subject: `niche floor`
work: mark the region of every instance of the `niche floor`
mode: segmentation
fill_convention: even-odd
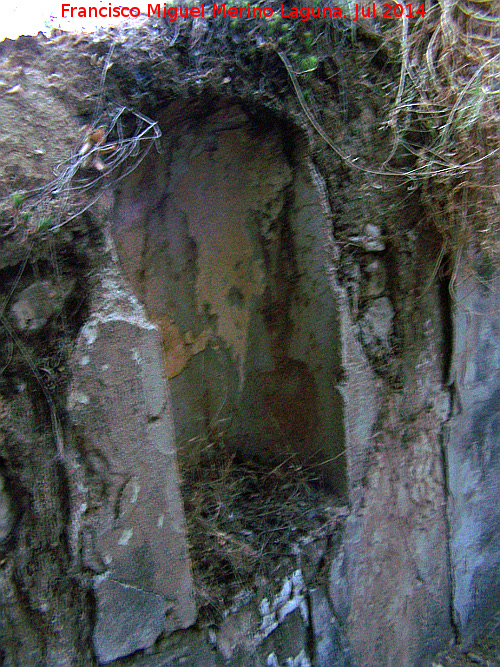
[[[201,623],[218,622],[229,609],[252,598],[276,594],[284,579],[299,569],[307,586],[316,586],[326,582],[328,574],[329,555],[348,511],[339,499],[324,491],[318,484],[318,476],[312,467],[305,468],[296,457],[264,463],[227,449],[221,440],[199,444],[196,456],[185,462],[180,454],[182,485],[199,616]]]

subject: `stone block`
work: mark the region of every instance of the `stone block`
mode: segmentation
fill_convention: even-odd
[[[351,667],[352,663],[350,657],[346,639],[343,635],[340,625],[333,613],[327,597],[323,589],[317,588],[309,591],[311,623],[314,648],[314,654],[313,667]]]
[[[72,381],[68,396],[68,411],[80,442],[80,450],[90,470],[90,475],[101,492],[98,506],[82,515],[82,529],[85,535],[84,564],[96,571],[97,624],[94,633],[94,646],[97,657],[103,663],[152,645],[161,632],[169,633],[192,624],[196,618],[182,501],[180,497],[174,433],[160,337],[156,329],[144,316],[141,306],[128,292],[117,271],[112,268],[103,273],[101,284],[96,291],[91,314],[81,331],[72,360]]]
[[[123,584],[111,579],[97,580],[94,587],[98,605],[97,622],[93,636],[94,650],[101,663],[109,663],[118,657],[128,655],[138,650],[151,646],[163,629],[165,621],[165,615],[173,607],[162,596],[149,593],[136,587]]]
[[[65,300],[74,286],[74,282],[66,283],[57,283],[46,280],[36,282],[20,292],[11,309],[11,313],[16,329],[23,332],[34,332],[44,327],[48,320],[56,314],[61,311]]]
[[[470,260],[464,260],[464,265],[458,269],[455,290],[457,306],[454,310],[454,353],[453,376],[455,391],[455,413],[449,423],[447,442],[450,538],[450,552],[454,586],[453,603],[456,624],[464,644],[469,645],[486,630],[488,625],[500,613],[500,587],[498,575],[500,568],[500,510],[498,500],[500,484],[500,334],[498,315],[500,308],[500,280],[497,276],[486,284],[481,277],[470,271]]]

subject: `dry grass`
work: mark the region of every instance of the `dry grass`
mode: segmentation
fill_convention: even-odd
[[[416,161],[412,176],[423,185],[423,202],[427,205],[429,222],[438,228],[451,255],[458,256],[467,245],[474,244],[484,250],[497,264],[500,259],[500,131],[500,5],[499,0],[442,0],[409,28],[402,25],[396,38],[400,43],[401,63],[398,93],[388,121],[394,132],[394,153],[401,145],[415,155]],[[420,146],[411,143],[407,138],[409,128],[419,131],[424,140]]]
[[[304,115],[329,147],[350,168],[373,176],[386,177],[389,188],[395,181],[405,182],[413,190],[420,189],[429,224],[441,233],[445,254],[457,261],[468,246],[482,249],[496,265],[500,264],[500,77],[500,0],[442,0],[426,3],[426,16],[393,19],[380,26],[376,21],[358,26],[358,41],[362,42],[366,35],[378,41],[375,51],[382,50],[391,61],[395,77],[394,93],[388,99],[382,125],[392,133],[391,146],[382,163],[367,165],[355,155],[349,155],[333,142],[323,128],[314,107],[306,80],[298,74],[287,56],[292,45],[280,44],[277,51],[286,69]],[[320,60],[328,52],[324,35],[316,40]],[[368,48],[368,67],[374,49]],[[378,3],[378,17],[384,11]],[[304,91],[309,93],[309,102],[305,98]]]
[[[20,234],[20,242],[24,243],[29,236],[56,230],[79,217],[99,199],[105,190],[111,190],[140,164],[154,145],[159,149],[160,130],[157,123],[138,112],[120,106],[99,114],[93,121],[91,126],[83,133],[81,142],[66,161],[56,166],[54,179],[44,187],[14,194],[0,201],[0,237],[11,236],[15,233]],[[98,132],[100,137],[93,137]]]
[[[314,473],[303,468],[292,458],[271,465],[244,458],[236,452],[228,451],[221,441],[207,444],[189,464],[182,467],[183,492],[198,602],[201,618],[218,618],[234,599],[246,589],[252,590],[257,583],[278,582],[291,571],[301,566],[301,549],[315,540],[324,540],[326,546],[346,513],[336,500],[318,488]]]

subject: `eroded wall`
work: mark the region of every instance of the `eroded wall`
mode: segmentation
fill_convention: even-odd
[[[73,530],[81,533],[81,554],[83,566],[92,574],[92,583],[96,604],[96,621],[93,630],[93,647],[99,662],[104,664],[153,645],[159,635],[192,625],[196,617],[194,594],[176,457],[176,446],[161,341],[157,330],[147,319],[142,308],[125,284],[116,267],[103,268],[93,295],[91,312],[79,335],[71,362],[72,378],[68,391],[67,410],[88,475],[88,487],[81,487],[82,501],[74,513]]]
[[[341,378],[340,328],[337,302],[327,269],[331,248],[325,243],[326,211],[310,165],[291,143],[292,134],[275,122],[253,119],[238,105],[207,110],[199,104],[178,103],[166,110],[163,121],[165,136],[162,155],[154,155],[120,186],[113,215],[112,230],[123,270],[163,338],[168,376],[171,382],[176,427],[181,456],[208,438],[223,435],[226,443],[247,455],[271,460],[295,454],[307,465],[317,464],[323,480],[341,494],[345,488],[344,432],[342,399],[336,387]]]
[[[57,405],[65,425],[65,456],[62,460],[38,380],[5,328],[2,367],[8,374],[2,392],[2,502],[3,524],[1,587],[6,660],[38,665],[42,659],[57,664],[93,664],[92,644],[104,661],[112,655],[109,639],[124,652],[152,645],[165,622],[172,629],[170,585],[160,541],[146,569],[158,575],[151,586],[137,567],[135,583],[120,581],[120,558],[143,530],[149,540],[166,526],[163,510],[173,498],[180,519],[176,477],[167,452],[155,452],[149,436],[158,427],[162,446],[172,438],[162,430],[173,423],[145,400],[144,392],[159,395],[158,389],[160,340],[151,323],[159,326],[172,388],[180,452],[219,433],[254,456],[285,440],[304,453],[303,440],[328,442],[328,456],[338,456],[347,443],[350,492],[347,527],[331,567],[329,594],[358,665],[428,665],[436,648],[454,637],[452,618],[468,643],[496,613],[498,461],[498,288],[487,274],[471,279],[469,258],[458,266],[447,309],[455,302],[453,341],[445,344],[439,290],[440,244],[428,234],[430,211],[418,210],[418,191],[404,189],[400,201],[392,202],[390,189],[324,152],[322,173],[329,176],[328,195],[341,212],[331,226],[321,182],[303,149],[268,117],[253,124],[241,107],[186,103],[187,95],[236,90],[242,79],[227,77],[224,69],[208,71],[198,59],[183,83],[186,43],[174,36],[170,41],[148,27],[129,56],[112,37],[73,39],[61,48],[31,37],[1,51],[6,90],[1,100],[6,136],[2,149],[4,193],[50,181],[54,165],[78,149],[78,113],[89,119],[110,90],[95,95],[105,53],[115,54],[105,82],[113,81],[111,94],[136,108],[157,110],[166,98],[184,96],[163,115],[164,148],[117,185],[113,226],[124,274],[147,311],[136,328],[125,322],[118,339],[126,359],[129,404],[117,417],[103,399],[110,429],[92,429],[94,403],[78,383],[89,369],[85,321],[74,359],[76,371],[71,392],[61,379]],[[380,106],[370,107],[370,94],[379,87],[381,73],[338,52],[334,63],[325,58],[309,81],[323,94],[325,130],[361,163],[380,164]],[[29,352],[39,354],[41,369],[50,369],[45,340],[58,316],[53,312],[34,338],[26,329],[24,302],[40,279],[53,281],[48,260],[39,277],[23,267],[38,268],[35,249],[43,240],[21,225],[9,243],[2,241],[3,298],[12,299],[3,313]],[[117,323],[106,322],[91,360],[96,374],[88,377],[97,401],[106,396],[118,400],[123,382],[120,354],[115,355],[114,386],[107,388],[109,343]],[[273,67],[244,82],[254,100],[279,107],[292,115],[297,109],[293,91],[285,92],[286,75]],[[90,254],[103,254],[95,236],[74,220],[58,232]],[[145,631],[123,637],[107,620],[129,610]],[[217,661],[202,635],[182,633],[188,647],[203,645],[202,667]],[[50,250],[55,273],[72,273],[61,258],[71,256],[56,243]],[[333,80],[348,95],[350,70],[359,81],[339,114]],[[156,351],[141,370],[136,353],[143,334]],[[85,279],[64,315],[93,295]],[[328,241],[332,228],[348,249],[340,259]],[[333,616],[316,610],[310,590],[311,613],[337,631]],[[157,665],[164,657],[141,655],[135,664]],[[334,640],[324,647],[325,665],[331,667]],[[381,362],[404,366],[396,373],[386,373]],[[333,270],[338,262],[345,290],[338,287]],[[444,360],[455,357],[454,372],[447,377]],[[450,430],[443,449],[442,426],[450,418]],[[184,625],[193,617],[188,594],[185,610]],[[339,482],[346,469],[342,466],[328,474]],[[324,146],[319,141],[313,156],[319,165]],[[169,551],[184,557],[182,539]],[[102,260],[94,258],[87,269],[89,277]],[[181,569],[189,589],[189,575],[185,560]],[[341,420],[337,386],[345,403]],[[97,305],[90,320],[103,317]],[[237,642],[228,630],[226,646]],[[136,447],[149,442],[146,455]],[[304,629],[304,647],[312,638]]]
[[[376,423],[364,449],[350,444],[351,512],[346,523],[343,542],[331,565],[329,590],[337,614],[345,623],[356,665],[411,667],[428,665],[436,651],[453,637],[445,480],[446,474],[442,448],[442,428],[449,416],[450,398],[445,382],[446,371],[445,336],[439,283],[422,284],[422,275],[431,275],[439,253],[436,238],[423,230],[412,242],[412,254],[402,252],[408,239],[402,229],[401,234],[392,241],[394,249],[385,259],[385,269],[398,290],[387,291],[400,331],[401,354],[397,385],[378,377],[381,401]],[[345,361],[348,380],[344,388],[351,434],[362,433],[376,402],[369,398],[378,388],[371,371],[366,371],[366,352],[373,352],[367,345],[358,347],[361,336],[356,336],[364,321],[361,315],[356,323],[346,312]],[[371,298],[364,308],[370,309]]]
[[[306,463],[316,462],[324,480],[338,493],[348,488],[351,512],[340,549],[332,564],[329,591],[336,615],[346,628],[356,665],[422,665],[452,634],[441,429],[448,416],[449,396],[443,385],[444,338],[439,285],[433,285],[422,294],[421,274],[431,275],[437,257],[436,240],[430,236],[414,242],[411,260],[395,246],[392,265],[384,255],[386,245],[369,226],[361,239],[365,264],[384,274],[381,287],[370,284],[358,310],[336,278],[341,255],[335,242],[326,186],[298,133],[289,133],[279,124],[257,122],[237,106],[209,111],[194,103],[173,105],[164,116],[165,138],[163,152],[127,179],[116,199],[112,228],[123,270],[163,337],[181,456],[220,433],[227,443],[248,455],[270,459],[296,452]],[[399,389],[391,388],[387,375],[373,371],[379,361],[397,357],[391,349],[396,318],[400,324]]]
[[[500,514],[498,505],[500,466],[499,402],[500,398],[500,328],[498,318],[500,310],[500,279],[488,258],[470,252],[458,268],[456,279],[451,287],[456,303],[454,311],[454,353],[451,380],[455,395],[455,409],[447,431],[446,444],[448,471],[450,535],[450,544],[454,591],[453,606],[456,622],[465,644],[469,645],[486,630],[493,633],[498,626],[498,609],[500,605],[500,586],[498,580],[500,561]]]

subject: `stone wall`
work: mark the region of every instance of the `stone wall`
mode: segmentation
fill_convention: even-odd
[[[160,339],[154,326],[147,321],[140,305],[128,291],[116,269],[104,269],[95,291],[90,315],[80,333],[71,362],[72,378],[68,394],[68,415],[75,430],[81,456],[86,460],[92,488],[88,502],[80,510],[83,565],[94,573],[93,586],[97,604],[97,617],[93,637],[94,649],[99,662],[105,664],[153,644],[159,635],[192,625],[195,619],[194,593],[187,547],[185,525],[176,459],[176,447],[169,394]],[[89,499],[100,490],[104,497],[98,502]]]
[[[471,253],[459,268],[451,288],[455,303],[454,312],[454,351],[451,381],[455,395],[454,412],[449,422],[446,436],[447,478],[449,493],[450,546],[453,583],[453,609],[456,622],[465,644],[469,645],[488,628],[491,632],[498,624],[498,609],[500,605],[500,590],[498,580],[500,561],[500,522],[498,500],[500,464],[499,459],[499,434],[498,430],[500,365],[499,328],[499,279],[488,260]]]

